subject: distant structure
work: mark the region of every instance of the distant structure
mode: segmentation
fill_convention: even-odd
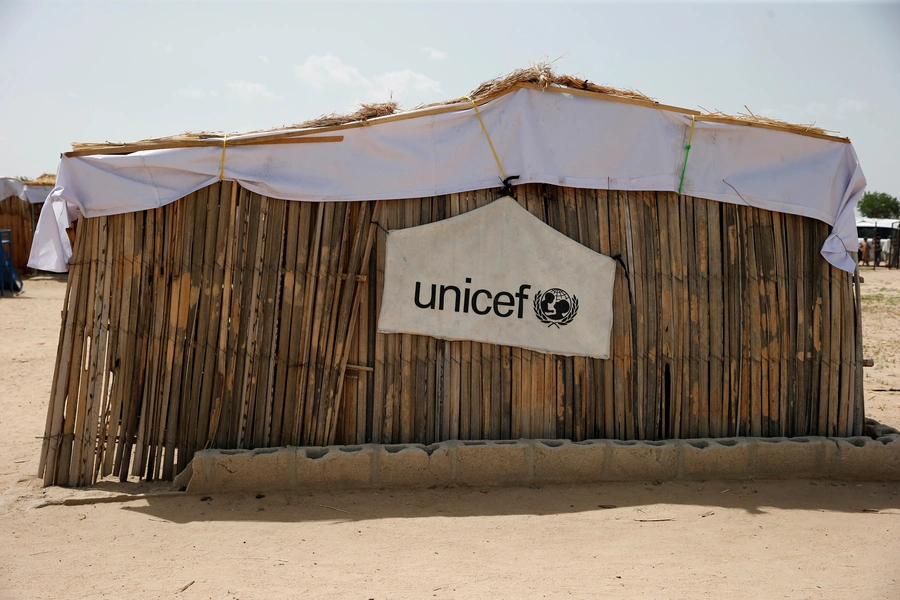
[[[45,484],[84,485],[109,475],[168,479],[186,466],[197,449],[540,438],[644,440],[743,436],[857,435],[863,432],[862,357],[858,290],[854,288],[857,245],[852,209],[866,185],[849,141],[814,129],[756,118],[696,113],[550,71],[541,65],[483,84],[468,97],[395,114],[395,104],[372,105],[349,117],[331,117],[280,130],[228,136],[185,135],[126,144],[79,144],[62,159],[53,204],[81,212],[73,249],[68,247],[62,209],[44,208],[31,266],[70,271],[60,346],[40,464]],[[508,194],[551,230],[615,261],[609,359],[549,354],[521,347],[379,331],[389,232],[434,223],[479,209]],[[548,335],[570,335],[592,299],[564,290],[537,304],[485,286],[473,307],[483,307],[488,292],[502,299],[483,317],[484,328],[519,309]],[[552,271],[534,275],[548,284],[527,293],[554,288]],[[503,265],[502,253],[482,259]]]

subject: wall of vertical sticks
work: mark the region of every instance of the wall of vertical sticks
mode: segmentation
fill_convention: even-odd
[[[11,231],[12,251],[12,263],[20,275],[32,272],[27,266],[33,235],[34,226],[43,204],[33,205],[18,197],[12,196],[0,200],[0,229],[7,229]]]
[[[224,181],[157,210],[82,220],[77,231],[40,464],[44,484],[85,485],[107,476],[167,479],[185,467],[197,449],[439,441],[448,439],[587,438],[643,439],[740,436],[855,435],[863,430],[860,311],[851,275],[830,266],[818,252],[830,228],[817,220],[665,193],[587,190],[532,184],[517,187],[517,201],[551,226],[600,253],[622,256],[615,287],[611,360],[555,356],[516,348],[376,332],[387,230],[434,222],[480,207],[497,198],[497,189],[428,198],[377,202],[311,203],[269,199]]]

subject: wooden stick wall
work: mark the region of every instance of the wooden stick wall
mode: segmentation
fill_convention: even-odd
[[[34,226],[32,213],[34,209],[34,220],[40,213],[42,203],[34,206],[24,200],[14,196],[0,199],[0,229],[7,229],[11,231],[12,243],[12,263],[20,275],[31,271],[27,266],[33,235]]]
[[[519,203],[551,226],[599,253],[622,256],[614,291],[614,322],[610,360],[555,356],[511,347],[375,332],[382,288],[387,230],[420,225],[467,212],[494,200],[497,190],[397,201],[336,203],[291,202],[265,198],[224,181],[157,210],[83,220],[77,233],[40,465],[45,484],[85,485],[110,475],[168,479],[185,467],[197,449],[365,443],[432,442],[450,439],[563,438],[645,439],[743,436],[854,435],[862,432],[861,336],[851,275],[830,266],[818,253],[829,227],[815,220],[666,193],[583,190],[535,184],[517,187]]]

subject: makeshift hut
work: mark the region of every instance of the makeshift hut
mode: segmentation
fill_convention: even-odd
[[[43,204],[55,184],[55,176],[51,174],[43,174],[38,179],[24,181],[17,178],[0,178],[0,228],[11,231],[12,262],[17,271],[22,274],[26,273],[33,233]]]
[[[349,117],[328,117],[286,129],[239,135],[183,135],[125,144],[78,145],[61,159],[58,185],[42,213],[31,266],[70,271],[40,467],[45,484],[84,485],[104,476],[171,478],[201,449],[522,438],[633,439],[860,434],[863,426],[862,367],[858,289],[854,288],[856,237],[853,208],[866,185],[849,139],[749,116],[704,115],[552,72],[540,65],[483,85],[465,98],[395,114],[393,105],[370,106]],[[64,234],[72,216],[81,218],[73,249]]]

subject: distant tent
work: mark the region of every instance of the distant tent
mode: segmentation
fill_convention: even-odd
[[[538,66],[482,85],[466,98],[395,114],[395,105],[372,105],[347,118],[331,117],[280,130],[239,135],[185,135],[126,144],[79,144],[60,162],[59,185],[43,209],[30,264],[41,269],[71,270],[58,358],[40,465],[45,484],[83,485],[110,474],[170,479],[199,449],[524,438],[633,439],[860,434],[863,426],[862,353],[858,295],[852,282],[857,244],[853,209],[866,184],[850,141],[810,128],[750,117],[710,115],[663,105],[637,94],[606,88]],[[387,246],[392,230],[414,228],[480,209],[509,194],[536,219],[539,240],[562,234],[594,253],[615,259],[609,360],[521,346],[381,331],[378,323],[386,293]],[[555,288],[553,267],[541,267],[515,288],[474,281],[426,281],[430,294],[393,312],[392,331],[405,331],[403,311],[440,312],[444,299],[460,319],[481,319],[490,337],[467,325],[478,339],[493,339],[499,318],[525,319],[543,335],[565,335],[582,324],[593,296]],[[481,258],[500,274],[505,270],[503,243]],[[464,247],[479,247],[461,226],[450,229]],[[73,249],[65,233],[74,218],[81,218]],[[410,303],[414,289],[403,289],[389,301]],[[545,263],[566,266],[564,253]]]
[[[33,235],[42,206],[55,184],[55,175],[46,174],[35,180],[23,181],[17,178],[0,178],[0,229],[11,230],[13,264],[19,273],[23,274],[29,270],[27,266]]]

